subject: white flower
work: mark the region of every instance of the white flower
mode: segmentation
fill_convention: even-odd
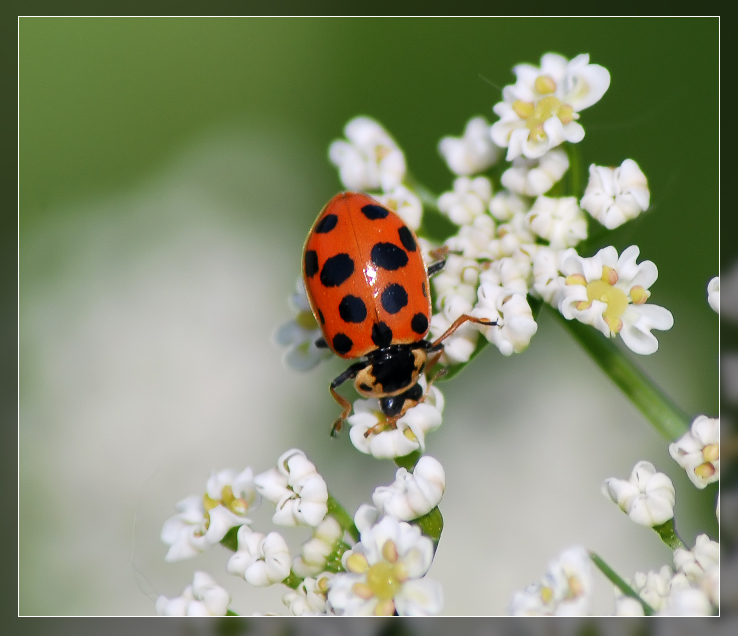
[[[254,479],[257,490],[263,497],[276,504],[276,511],[272,519],[275,524],[288,526],[301,525],[318,526],[327,513],[328,492],[326,483],[314,466],[300,449],[291,449],[280,456],[276,467],[258,475]]]
[[[330,580],[333,576],[333,573],[325,572],[314,578],[310,577],[305,578],[298,586],[295,590],[291,590],[283,596],[283,602],[289,609],[292,615],[298,616],[321,615],[327,615],[327,609],[326,599]]]
[[[453,254],[449,254],[443,269],[432,278],[432,283],[436,293],[436,307],[440,309],[449,308],[452,312],[448,317],[454,320],[460,315],[469,311],[476,300],[476,290],[479,282],[480,266],[475,260]]]
[[[433,542],[422,534],[419,528],[386,515],[374,526],[361,532],[361,542],[345,553],[342,560],[346,572],[337,574],[331,579],[328,600],[338,615],[392,615],[396,612],[401,616],[439,615],[443,602],[441,586],[438,582],[424,578],[432,562],[433,556]]]
[[[490,212],[495,219],[504,222],[508,222],[517,216],[525,215],[529,208],[529,204],[524,198],[513,192],[505,191],[501,191],[496,194],[490,202],[489,208]]]
[[[442,312],[433,315],[430,324],[430,333],[432,338],[440,337],[460,315],[470,313],[477,299],[477,290],[479,279],[479,264],[474,260],[450,254],[447,259],[445,269],[432,278],[436,294],[436,305]],[[475,348],[480,331],[471,323],[466,323],[456,330],[453,335],[445,340],[442,358],[443,363],[456,363],[468,361]]]
[[[561,255],[561,271],[566,279],[559,295],[558,308],[564,317],[592,325],[610,338],[620,334],[626,346],[636,353],[646,355],[654,353],[658,348],[658,342],[651,329],[668,330],[673,326],[673,315],[663,307],[645,304],[650,295],[648,289],[658,277],[658,270],[651,260],[636,264],[639,249],[635,246],[628,247],[619,258],[615,247],[609,246],[601,250],[592,258],[581,258],[572,247]]]
[[[631,588],[649,605],[658,612],[662,607],[665,600],[669,594],[674,574],[670,567],[665,565],[659,571],[650,571],[646,573],[636,572],[632,581],[629,581]],[[616,591],[616,599],[621,592]]]
[[[613,614],[615,616],[644,616],[644,612],[642,604],[639,601],[632,597],[626,596],[616,588],[615,608]]]
[[[416,519],[428,513],[439,504],[445,490],[445,474],[442,466],[436,459],[427,455],[423,455],[415,466],[412,473],[401,467],[397,470],[395,482],[388,486],[381,486],[375,489],[372,498],[375,505],[380,512],[404,521]]]
[[[280,326],[274,334],[274,339],[277,344],[287,347],[283,357],[284,364],[300,371],[309,370],[332,355],[330,349],[316,347],[315,343],[322,335],[320,328],[311,310],[301,277],[296,283],[296,290],[289,298],[290,307],[297,313],[294,319]]]
[[[549,151],[538,159],[528,159],[524,157],[515,158],[511,167],[504,172],[501,177],[501,182],[504,187],[511,191],[528,196],[535,197],[546,193],[561,179],[570,166],[567,154],[562,150],[557,148]]]
[[[674,487],[669,477],[662,473],[658,473],[653,465],[646,461],[640,461],[635,466],[628,481],[614,478],[606,479],[602,493],[614,502],[637,524],[651,527],[660,525],[673,518],[674,513],[675,495]]]
[[[459,253],[463,257],[469,259],[494,259],[494,254],[490,249],[491,243],[495,240],[496,226],[494,219],[488,214],[479,215],[469,224],[460,226],[456,234],[448,238],[444,244],[453,252]]]
[[[501,119],[491,126],[491,137],[497,146],[508,148],[506,160],[510,161],[521,155],[530,158],[537,158],[566,140],[575,144],[584,138],[584,130],[578,122],[580,111],[596,103],[609,87],[610,74],[604,67],[589,63],[589,55],[582,54],[569,61],[557,54],[549,53],[542,56],[540,68],[526,64],[516,65],[513,70],[517,78],[516,84],[507,86],[503,89],[503,101],[494,106],[494,111]]]
[[[405,176],[406,168],[404,155],[393,139],[378,122],[367,117],[356,117],[347,124],[344,130],[348,142],[341,140],[334,141],[329,148],[329,157],[332,163],[338,167],[341,179],[346,189],[362,191],[381,189],[385,192],[389,192],[401,184]]]
[[[496,233],[496,237],[490,242],[488,249],[493,260],[512,255],[523,246],[535,243],[536,238],[527,225],[526,216],[530,206],[527,200],[519,195],[508,191],[501,191],[494,196],[490,202],[489,209],[490,213],[499,223]]]
[[[447,215],[452,222],[458,225],[466,225],[472,223],[476,217],[485,214],[492,197],[492,186],[490,180],[481,176],[473,179],[468,177],[459,177],[454,182],[454,190],[441,195],[438,200],[438,209]]]
[[[589,181],[581,201],[581,206],[603,225],[609,229],[613,229],[636,217],[648,208],[650,200],[650,194],[646,178],[634,160],[626,159],[619,167],[615,168],[591,165],[589,169],[590,175]]]
[[[218,585],[206,572],[196,571],[193,578],[193,583],[184,590],[182,596],[170,599],[164,596],[159,596],[156,602],[156,611],[159,616],[225,616],[231,599],[227,591]]]
[[[238,529],[238,549],[230,558],[226,568],[229,573],[242,577],[252,585],[260,587],[271,585],[282,581],[289,575],[292,561],[289,549],[283,537],[278,532],[271,532],[267,535],[255,532],[245,525]]]
[[[720,473],[719,446],[719,419],[709,418],[704,415],[699,415],[692,423],[689,431],[678,440],[669,446],[669,452],[673,459],[686,471],[689,478],[697,488],[703,489],[709,484],[719,480]]]
[[[245,516],[247,512],[256,502],[257,498],[254,486],[252,468],[247,468],[239,474],[232,470],[213,471],[207,483],[206,492],[203,496],[190,496],[180,501],[176,506],[179,513],[165,522],[161,534],[162,541],[170,546],[165,561],[176,561],[193,557],[220,542],[231,528],[252,522]]]
[[[715,277],[709,281],[707,290],[708,292],[708,302],[710,306],[715,312],[720,313],[720,277]]]
[[[513,353],[520,353],[526,349],[537,330],[537,324],[533,318],[532,313],[525,294],[514,291],[488,280],[484,280],[481,284],[478,291],[478,302],[471,314],[475,316],[498,322],[496,326],[480,326],[479,328],[488,341],[493,343],[503,355],[509,356]]]
[[[463,137],[459,138],[453,137],[444,137],[439,144],[439,151],[445,160],[449,168],[454,174],[462,176],[476,174],[484,171],[496,162],[500,153],[498,148],[490,139],[490,126],[484,117],[475,117],[467,123]]]
[[[518,616],[531,615],[579,616],[589,614],[593,590],[593,574],[592,565],[587,551],[582,546],[574,546],[567,549],[551,562],[540,583],[530,585],[522,592],[515,593],[509,608],[510,614]]]
[[[539,196],[525,217],[531,231],[548,241],[551,248],[560,249],[573,246],[587,238],[587,223],[586,218],[574,197],[551,198],[544,196]]]
[[[532,272],[533,276],[533,291],[546,302],[554,306],[558,306],[559,301],[565,282],[564,278],[559,275],[560,268],[561,256],[564,252],[560,250],[555,250],[545,246],[540,246],[533,258]]]
[[[350,426],[350,438],[354,446],[361,452],[379,458],[392,458],[404,456],[416,450],[425,448],[425,435],[441,426],[444,400],[440,391],[435,387],[430,387],[423,402],[409,409],[396,423],[394,427],[388,425],[376,399],[358,400],[354,403],[354,412],[347,420]],[[421,375],[421,386],[426,386]]]
[[[708,616],[712,614],[712,607],[709,599],[706,593],[699,588],[686,588],[673,589],[669,595],[665,600],[659,613],[660,616]]]
[[[416,231],[421,224],[423,212],[422,203],[416,194],[403,185],[399,185],[387,193],[373,196],[376,200],[385,205],[397,213],[400,217],[412,230]]]
[[[327,557],[332,553],[343,536],[343,531],[336,519],[329,515],[313,530],[312,537],[302,545],[301,554],[294,559],[292,568],[296,575],[303,577],[314,576],[323,571],[326,566]]]
[[[677,571],[685,574],[690,583],[695,584],[700,584],[711,569],[719,564],[720,558],[720,546],[718,542],[713,541],[705,534],[697,535],[695,546],[690,550],[679,548],[675,549],[673,555],[674,565]]]

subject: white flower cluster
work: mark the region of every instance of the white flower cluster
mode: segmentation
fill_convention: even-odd
[[[539,583],[532,584],[514,595],[509,608],[510,614],[516,616],[542,615],[547,616],[576,616],[587,615],[590,610],[593,591],[593,568],[588,552],[582,546],[574,546],[567,549],[549,564],[548,570]]]
[[[698,536],[694,547],[690,550],[683,547],[675,547],[673,556],[674,570],[667,565],[656,571],[635,574],[629,585],[658,615],[712,615],[718,611],[720,576],[719,561],[720,545],[704,534]],[[669,521],[673,519],[676,495],[672,480],[663,473],[659,473],[650,462],[642,461],[636,464],[629,480],[607,479],[603,487],[603,493],[618,505],[637,524],[655,528],[664,539],[663,531]],[[700,415],[693,421],[690,430],[668,447],[672,458],[684,468],[693,484],[700,489],[719,480],[719,420]],[[632,616],[645,614],[642,603],[616,589],[615,615]],[[675,533],[673,521],[666,533]],[[716,511],[719,521],[719,502]]]
[[[292,615],[358,615],[373,614],[430,615],[440,613],[442,606],[442,592],[438,583],[424,578],[433,560],[434,543],[412,522],[426,515],[438,506],[445,490],[445,473],[440,463],[431,456],[420,457],[412,472],[400,467],[393,483],[376,489],[373,495],[374,506],[362,505],[356,513],[355,524],[361,539],[351,547],[350,528],[328,512],[329,497],[325,481],[301,450],[291,449],[280,456],[277,466],[255,476],[249,467],[238,475],[233,471],[213,472],[199,507],[194,504],[198,497],[190,497],[179,504],[180,513],[164,523],[161,539],[170,546],[166,559],[172,561],[190,558],[225,539],[234,527],[237,548],[225,566],[228,572],[259,588],[283,582],[291,588],[282,599]],[[185,616],[226,615],[230,601],[229,593],[204,572],[196,572],[192,583],[181,596],[170,599],[161,595],[156,604],[157,614]],[[264,533],[254,531],[245,513],[258,496],[276,505],[272,521],[277,526],[309,526],[312,536],[302,544],[299,555],[293,557],[285,538],[276,530]]]
[[[691,550],[677,548],[673,554],[674,569],[665,565],[659,570],[643,573],[638,571],[628,583],[631,587],[654,611],[657,615],[668,616],[691,616],[715,614],[719,605],[720,567],[720,545],[703,534],[697,537],[695,545]],[[631,597],[626,596],[616,587],[615,592],[615,616],[643,616],[644,612],[642,604]]]
[[[585,132],[577,120],[579,111],[597,102],[609,87],[609,73],[601,66],[590,64],[588,55],[581,55],[570,61],[553,53],[542,57],[540,69],[527,64],[514,67],[518,82],[503,91],[504,100],[493,109],[502,118],[487,129],[487,137],[495,146],[508,148],[507,160],[513,163],[500,177],[502,189],[494,193],[491,179],[481,174],[497,160],[497,153],[483,147],[485,119],[471,119],[462,138],[444,138],[439,148],[451,171],[458,175],[452,191],[441,194],[437,206],[460,230],[444,242],[450,252],[445,271],[434,278],[437,314],[432,317],[431,333],[437,337],[464,312],[499,323],[494,327],[466,324],[447,341],[444,362],[451,363],[467,362],[475,349],[479,331],[505,355],[524,351],[538,328],[527,298],[529,294],[555,306],[566,317],[591,324],[608,336],[620,334],[628,347],[640,354],[654,353],[658,345],[651,329],[668,329],[674,324],[670,313],[661,307],[642,306],[650,294],[647,289],[656,280],[656,268],[648,261],[636,267],[637,246],[630,247],[619,259],[614,247],[607,248],[590,259],[581,258],[573,248],[588,237],[588,222],[584,210],[610,230],[648,209],[650,195],[646,179],[635,162],[629,158],[616,168],[590,165],[590,179],[582,199],[548,195],[569,169],[569,160],[560,143],[581,141]]]
[[[356,117],[347,124],[344,131],[347,140],[335,140],[329,148],[329,160],[338,168],[341,181],[348,190],[370,192],[379,201],[395,210],[409,227],[415,230],[419,227],[422,219],[422,204],[416,193],[405,183],[407,168],[404,154],[392,137],[379,123],[368,117]]]
[[[692,423],[689,431],[674,443],[669,446],[669,452],[671,456],[686,472],[689,478],[697,488],[703,489],[709,484],[718,481],[720,476],[720,423],[718,419],[700,415]]]

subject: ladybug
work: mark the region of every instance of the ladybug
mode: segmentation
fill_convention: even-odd
[[[309,302],[323,335],[315,344],[320,347],[327,347],[342,358],[356,361],[330,383],[330,393],[343,410],[330,431],[335,437],[352,410],[350,402],[335,389],[352,378],[356,390],[361,396],[378,398],[381,409],[391,427],[410,408],[423,401],[425,392],[419,382],[420,376],[437,361],[443,350],[443,341],[467,321],[488,325],[497,323],[463,314],[435,341],[426,340],[432,311],[428,276],[442,270],[445,260],[426,267],[415,235],[396,213],[365,194],[345,191],[334,196],[319,214],[306,239],[302,256],[303,279]]]

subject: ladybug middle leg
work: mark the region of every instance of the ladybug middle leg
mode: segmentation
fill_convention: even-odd
[[[332,381],[329,387],[329,391],[335,400],[343,409],[341,415],[335,421],[331,429],[331,436],[336,437],[340,433],[343,423],[348,417],[351,411],[351,403],[345,398],[336,392],[335,389],[347,381],[356,377],[357,373],[368,365],[368,361],[361,361],[352,365]]]

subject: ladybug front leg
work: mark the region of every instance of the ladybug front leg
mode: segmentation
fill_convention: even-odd
[[[429,345],[428,349],[431,351],[436,351],[442,348],[442,342],[449,337],[462,325],[467,322],[472,322],[486,326],[497,326],[498,323],[484,318],[478,318],[467,314],[463,314],[453,322],[451,326],[438,338]]]
[[[333,425],[330,433],[332,437],[337,437],[341,430],[343,423],[348,417],[351,411],[351,403],[345,398],[334,390],[348,380],[355,378],[358,372],[367,366],[368,361],[362,361],[352,365],[345,371],[331,382],[329,389],[331,394],[335,400],[342,408],[342,412]]]

